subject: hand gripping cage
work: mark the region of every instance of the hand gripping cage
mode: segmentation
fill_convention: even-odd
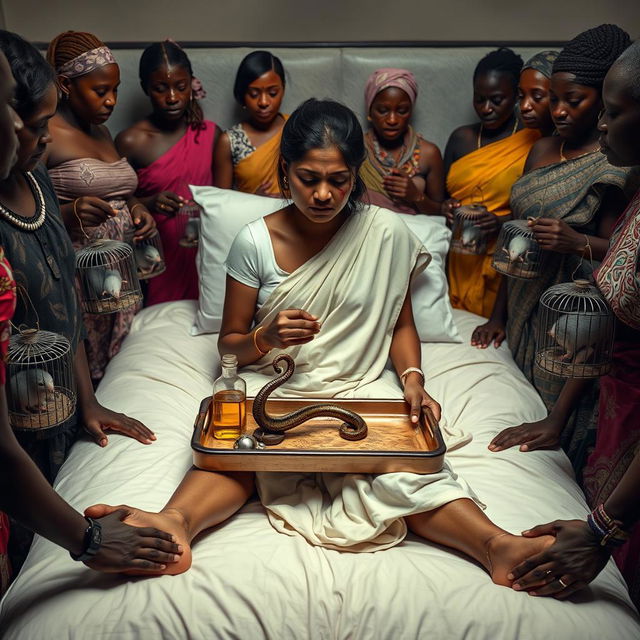
[[[128,308],[143,300],[132,248],[129,244],[115,240],[99,239],[76,252],[76,275],[81,291],[81,304],[84,311],[93,314],[111,314]]]
[[[70,343],[64,336],[51,332],[34,329],[20,329],[18,333],[11,335],[8,352],[8,374],[7,397],[9,420],[13,429],[21,430],[47,429],[62,424],[76,411],[76,391],[73,370],[73,355]]]
[[[551,287],[542,294],[539,305],[539,315],[536,336],[537,346],[535,358],[536,364],[544,370],[559,376],[569,378],[594,378],[607,374],[611,368],[615,322],[613,314],[606,301],[595,286],[583,279],[573,282],[559,284]]]
[[[159,233],[157,229],[151,236],[132,242],[133,249],[138,278],[141,280],[151,279],[162,273],[166,270],[166,264],[162,245]]]
[[[197,247],[199,242],[201,219],[201,208],[195,202],[190,201],[179,209],[176,215],[176,226],[179,236],[178,243],[180,247],[189,248]]]
[[[492,267],[498,272],[513,278],[524,279],[534,279],[541,275],[548,253],[539,246],[526,220],[512,220],[504,223],[500,231],[492,261]]]

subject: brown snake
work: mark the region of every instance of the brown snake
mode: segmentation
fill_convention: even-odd
[[[253,404],[253,417],[259,428],[254,431],[254,437],[265,444],[272,445],[281,443],[284,439],[283,432],[293,428],[313,418],[320,417],[334,417],[344,421],[339,428],[339,432],[342,438],[352,441],[359,440],[367,436],[368,426],[361,416],[356,413],[333,404],[325,403],[302,408],[281,416],[270,416],[266,410],[266,403],[269,396],[274,390],[288,380],[293,374],[295,367],[294,361],[289,355],[281,354],[275,358],[272,364],[278,376],[264,386],[255,397]],[[279,366],[283,361],[287,366],[284,370]]]

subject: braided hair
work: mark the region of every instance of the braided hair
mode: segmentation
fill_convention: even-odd
[[[47,50],[46,59],[55,70],[83,53],[106,45],[97,37],[89,32],[66,31],[55,37],[50,43]]]
[[[610,24],[603,24],[597,27],[584,31],[570,41],[561,51],[553,66],[553,73],[566,72],[575,75],[575,83],[601,90],[607,72],[615,61],[631,43],[628,33],[616,25]]]
[[[178,66],[184,68],[193,79],[193,72],[191,63],[185,51],[177,44],[171,41],[166,41],[152,44],[145,49],[141,57],[139,65],[139,77],[142,87],[146,93],[151,74],[162,66]],[[205,129],[204,116],[202,108],[192,93],[185,115],[187,124],[192,130],[197,131]]]
[[[506,47],[502,47],[485,55],[478,63],[474,71],[473,80],[475,81],[478,76],[485,75],[491,72],[502,73],[506,75],[510,78],[514,91],[516,91],[519,81],[520,73],[523,66],[523,59],[511,49]]]

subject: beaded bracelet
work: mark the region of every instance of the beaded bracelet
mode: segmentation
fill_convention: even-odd
[[[612,548],[621,546],[629,539],[629,534],[621,528],[623,523],[610,517],[606,512],[603,504],[599,504],[587,517],[587,522],[591,530],[598,539],[601,546]]]

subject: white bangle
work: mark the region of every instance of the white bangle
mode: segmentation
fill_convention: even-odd
[[[418,368],[414,367],[408,367],[400,376],[400,378],[404,389],[406,378],[410,373],[419,373],[422,378],[423,384],[425,380],[425,376],[422,370]]]

